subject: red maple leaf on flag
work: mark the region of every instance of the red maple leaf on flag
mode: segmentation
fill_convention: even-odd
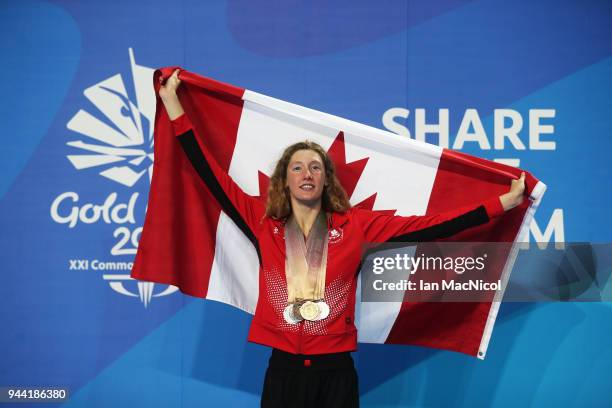
[[[344,138],[344,134],[341,130],[334,140],[327,152],[334,163],[336,167],[336,176],[347,193],[350,200],[369,159],[365,158],[349,163],[346,162],[346,154]],[[268,176],[262,172],[258,171],[259,194],[258,198],[264,202],[267,200],[267,193],[270,180]],[[368,197],[353,206],[355,207],[371,210],[373,209],[377,193],[374,193]],[[377,210],[383,213],[395,214],[396,210]]]

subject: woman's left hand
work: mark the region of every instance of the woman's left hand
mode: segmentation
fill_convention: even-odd
[[[500,196],[500,200],[505,211],[509,210],[519,205],[523,202],[524,197],[525,185],[525,174],[526,173],[522,172],[520,178],[512,180],[510,190],[505,194]]]

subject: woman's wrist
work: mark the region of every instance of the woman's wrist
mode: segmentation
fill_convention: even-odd
[[[164,93],[165,94],[160,93],[160,97],[164,103],[169,102],[178,101],[178,97],[175,91],[168,91]]]
[[[176,93],[171,93],[161,98],[170,120],[174,120],[181,116],[184,112],[181,104]]]
[[[524,172],[522,172],[519,178],[511,180],[511,187],[509,191],[505,194],[499,197],[505,212],[523,203],[525,188],[525,180],[526,176]]]
[[[523,194],[518,195],[513,193],[514,192],[509,192],[505,194],[504,194],[499,197],[503,207],[505,211],[507,211],[521,204],[523,198]]]

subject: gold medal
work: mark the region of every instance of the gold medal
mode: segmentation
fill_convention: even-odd
[[[310,301],[306,301],[300,306],[299,311],[301,316],[306,320],[312,321],[317,319],[321,313],[321,309],[317,303]]]

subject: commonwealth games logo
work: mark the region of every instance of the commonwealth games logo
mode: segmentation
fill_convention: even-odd
[[[152,124],[155,112],[155,96],[153,92],[152,81],[153,69],[135,64],[133,51],[130,47],[129,52],[132,71],[133,83],[136,99],[135,103],[129,98],[125,83],[121,74],[114,75],[86,89],[83,94],[105,118],[100,118],[82,109],[77,112],[67,124],[68,129],[87,137],[89,142],[78,140],[69,141],[67,145],[79,149],[81,153],[67,156],[77,170],[97,169],[100,175],[128,187],[132,187],[147,173],[151,178],[153,159],[153,129]]]
[[[153,169],[153,124],[155,112],[155,97],[152,84],[153,69],[136,64],[133,51],[130,47],[131,82],[125,82],[122,74],[118,73],[85,89],[84,94],[92,105],[89,110],[81,109],[67,122],[67,128],[80,135],[66,144],[74,151],[66,156],[74,168],[109,179],[125,188],[131,188],[143,180],[150,181]],[[118,225],[113,234],[117,241],[110,251],[112,256],[135,255],[142,227],[131,229],[131,224],[135,223],[134,209],[138,198],[138,192],[133,192],[127,203],[116,203],[119,194],[113,191],[102,204],[77,204],[80,196],[74,192],[64,192],[55,199],[51,207],[51,216],[55,222],[66,224],[72,229],[79,222],[90,224],[100,221]],[[130,278],[131,262],[103,262],[96,259],[70,259],[69,270],[95,270],[104,271],[102,276],[113,290],[120,294],[139,298],[146,308],[153,298],[168,295],[177,291],[177,287],[166,285],[156,285],[166,288],[155,293],[155,283],[138,282]]]

